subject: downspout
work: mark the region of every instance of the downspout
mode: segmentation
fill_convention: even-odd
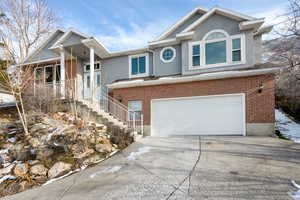
[[[155,55],[154,57],[155,51],[148,49],[148,51],[152,53],[152,72],[151,76],[155,76],[155,66],[154,68],[155,64]]]

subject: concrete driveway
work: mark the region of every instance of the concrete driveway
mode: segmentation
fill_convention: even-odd
[[[291,179],[300,182],[300,145],[287,141],[274,138],[250,137],[210,137],[160,138],[147,137],[131,145],[129,148],[98,165],[51,184],[23,192],[5,199],[16,200],[54,200],[58,199],[69,200],[89,200],[112,199],[120,200],[127,199],[133,200],[138,199],[223,199],[260,199],[265,200],[270,199],[275,200],[293,199],[287,193],[295,190],[291,184]],[[199,162],[194,166],[199,157]]]

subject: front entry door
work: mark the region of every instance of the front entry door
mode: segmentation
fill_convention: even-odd
[[[95,71],[94,74],[94,84],[95,88],[94,89],[95,97],[98,99],[100,99],[101,89],[101,71]],[[92,90],[90,83],[90,72],[85,72],[84,75],[84,98],[87,99],[91,98]]]

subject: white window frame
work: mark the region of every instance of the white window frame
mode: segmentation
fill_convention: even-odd
[[[174,47],[168,46],[170,47],[164,47],[160,52],[160,57],[161,61],[165,63],[169,63],[173,61],[175,59],[176,55],[176,49]],[[163,57],[163,53],[166,49],[167,51],[169,49],[173,51],[173,57],[169,60],[165,60]]]
[[[140,54],[132,55],[128,56],[129,66],[128,65],[129,69],[129,78],[133,78],[144,77],[149,76],[149,53],[143,53],[145,54]],[[133,57],[134,58],[143,57],[141,56],[145,56],[146,62],[145,60],[146,64],[145,62],[146,66],[145,73],[135,74],[137,75],[132,75],[131,61]]]
[[[213,30],[207,33],[203,38],[203,40],[190,42],[188,44],[189,58],[189,62],[188,66],[189,70],[195,70],[211,68],[216,67],[228,66],[244,64],[246,63],[245,50],[246,52],[245,38],[245,34],[230,35],[226,32],[224,30],[216,29],[218,30]],[[226,62],[224,63],[210,64],[206,64],[206,62],[205,47],[207,43],[219,42],[221,41],[226,41]],[[232,40],[238,38],[242,39],[241,40],[241,61],[232,61]],[[200,45],[200,65],[198,66],[193,66],[192,59],[192,49],[194,45]],[[209,35],[214,32],[220,32],[226,35],[226,38],[222,38],[210,40],[205,40]]]
[[[96,61],[95,60],[94,65],[99,64],[99,69],[94,69],[94,71],[100,71],[102,67],[102,66],[100,61]],[[86,66],[91,64],[89,62],[85,62],[87,63],[84,63],[84,72],[90,72],[90,70],[86,70]]]

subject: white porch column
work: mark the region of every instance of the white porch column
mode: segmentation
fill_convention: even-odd
[[[62,98],[65,98],[65,53],[63,48],[61,46],[60,53],[60,74],[61,78],[60,76],[61,80],[60,79],[61,86],[61,92]]]
[[[94,99],[95,94],[94,89],[95,91],[94,84],[94,48],[90,48],[90,81],[91,97],[91,101],[95,100]]]

